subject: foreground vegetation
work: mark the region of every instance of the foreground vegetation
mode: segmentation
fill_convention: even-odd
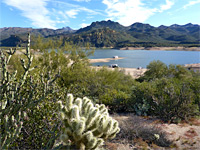
[[[33,46],[35,50],[40,49],[40,55],[37,55],[33,58],[29,48],[29,42],[26,50],[25,55],[16,55],[15,50],[11,50],[6,53],[1,50],[1,64],[0,89],[1,107],[0,111],[1,117],[1,148],[18,149],[43,149],[64,148],[68,149],[87,147],[94,149],[102,145],[102,139],[106,141],[110,137],[115,137],[110,133],[117,133],[117,122],[105,116],[109,113],[131,112],[143,116],[154,116],[168,122],[178,122],[199,116],[200,110],[200,77],[199,73],[192,72],[179,65],[173,65],[167,66],[163,63],[159,61],[152,62],[147,66],[148,70],[143,76],[135,80],[116,69],[115,71],[110,71],[105,68],[98,70],[92,69],[89,64],[87,58],[92,52],[88,49],[83,50],[76,46],[69,43],[63,43],[60,41],[43,41],[39,39]],[[72,103],[66,100],[68,93],[72,93],[75,98],[87,96],[91,101],[91,106],[87,106],[88,112],[91,108],[91,116],[95,116],[96,109],[103,110],[105,114],[104,120],[99,118],[103,123],[100,127],[103,131],[93,126],[94,124],[85,130],[84,123],[88,124],[92,120],[86,121],[75,113],[84,111],[80,109],[85,100],[79,99],[74,102],[72,110],[67,108]],[[68,117],[60,117],[60,113],[61,107],[63,112],[69,115]],[[92,131],[83,137],[80,133],[86,133]],[[81,121],[82,122],[76,122],[77,116]],[[105,126],[109,124],[111,126],[109,129]],[[76,118],[69,121],[69,117]],[[105,105],[107,108],[99,108]],[[97,138],[89,138],[90,135]],[[64,147],[63,142],[68,145]],[[97,108],[93,108],[95,103]],[[160,146],[170,146],[164,144]],[[98,121],[97,117],[94,122]],[[61,104],[59,108],[58,102]]]

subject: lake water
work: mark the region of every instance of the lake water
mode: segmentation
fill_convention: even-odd
[[[118,67],[130,68],[134,68],[141,67],[146,68],[146,67],[151,61],[155,60],[159,60],[163,62],[168,65],[171,64],[179,64],[181,65],[195,63],[200,63],[200,52],[198,51],[171,51],[147,50],[121,50],[108,49],[104,50],[95,50],[95,51],[94,55],[89,57],[90,59],[107,58],[111,58],[114,56],[124,57],[124,59],[117,60],[113,60],[109,62],[95,63],[92,65],[96,66],[98,65],[103,66],[107,66],[110,64],[117,64],[120,66]]]

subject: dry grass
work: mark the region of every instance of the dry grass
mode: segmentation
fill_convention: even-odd
[[[192,119],[188,122],[182,122],[178,124],[170,124],[162,122],[162,121],[152,117],[143,117],[137,116],[133,114],[116,114],[111,116],[118,121],[121,130],[115,139],[111,140],[107,142],[105,148],[108,150],[114,150],[147,149],[154,150],[175,149],[173,150],[191,149],[200,150],[200,119]]]
[[[167,139],[166,133],[163,131],[157,126],[156,127],[155,121],[156,123],[158,122],[154,119],[148,119],[137,116],[131,114],[127,115],[113,115],[113,116],[119,123],[119,125],[121,130],[120,132],[115,139],[110,141],[106,143],[106,148],[110,150],[114,149],[118,150],[133,149],[158,149],[156,148],[162,149],[162,147],[171,147],[169,146],[173,144],[172,143],[171,141]]]

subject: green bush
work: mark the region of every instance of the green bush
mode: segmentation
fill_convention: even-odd
[[[178,65],[172,65],[172,64],[168,66],[162,62],[158,60],[159,61],[154,61],[150,62],[150,63],[147,67],[148,70],[145,72],[143,76],[137,79],[137,81],[141,82],[145,81],[149,81],[158,80],[162,78],[169,78],[186,79],[186,78],[188,79],[192,77],[192,72],[183,67],[184,66]]]
[[[196,91],[199,91],[199,85],[196,81],[190,82],[193,80],[180,80],[176,78],[161,78],[163,79],[158,79],[154,81],[148,82],[143,82],[134,87],[131,100],[128,102],[131,104],[129,104],[136,113],[136,114],[143,115],[153,115],[157,116],[165,121],[168,121],[177,122],[181,120],[186,120],[192,117],[198,116],[200,111],[198,106],[199,104],[199,96]]]
[[[166,76],[167,75],[167,71],[168,69],[167,65],[162,62],[158,60],[159,61],[153,61],[149,63],[151,64],[147,65],[147,69],[148,69],[144,74],[144,76],[143,76],[136,80],[139,81],[149,81],[157,79],[159,79]]]
[[[166,80],[167,79],[162,79],[162,80],[155,82],[157,90],[153,96],[153,101],[155,101],[157,105],[156,104],[155,110],[155,114],[166,121],[170,120],[173,121],[186,120],[197,115],[199,115],[199,111],[198,106],[195,102],[195,94],[193,90],[191,89],[190,84],[188,81],[181,81],[176,79],[172,79]]]

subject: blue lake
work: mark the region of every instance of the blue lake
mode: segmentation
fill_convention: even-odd
[[[163,62],[168,65],[171,64],[179,64],[181,65],[195,63],[200,63],[200,51],[171,51],[147,50],[121,50],[107,49],[105,50],[95,50],[95,51],[94,55],[89,57],[90,59],[107,58],[111,58],[114,56],[124,57],[124,59],[115,60],[111,60],[110,62],[95,63],[92,65],[96,66],[98,65],[103,66],[107,66],[110,64],[117,64],[120,66],[118,67],[130,68],[134,68],[141,67],[146,68],[146,67],[151,61],[155,60],[159,60]]]

